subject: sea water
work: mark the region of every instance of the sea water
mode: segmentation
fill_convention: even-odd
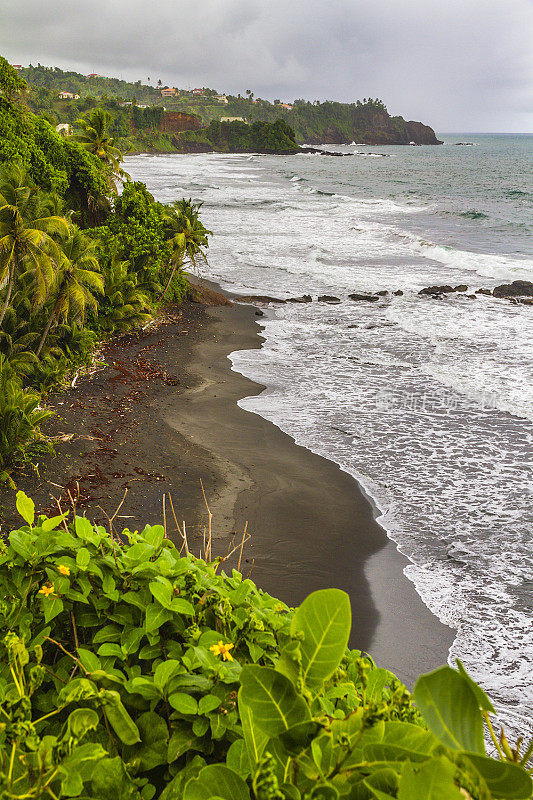
[[[234,291],[286,297],[310,293],[316,302],[270,308],[261,320],[266,340],[262,349],[232,353],[233,368],[267,387],[261,395],[241,400],[242,407],[266,417],[308,448],[334,461],[359,481],[374,501],[379,522],[411,562],[405,572],[430,610],[457,631],[448,659],[460,657],[473,677],[489,691],[511,733],[531,731],[531,675],[532,653],[531,466],[533,418],[533,308],[478,295],[476,300],[454,294],[439,300],[417,294],[421,288],[436,284],[468,284],[469,292],[518,279],[532,280],[533,136],[445,136],[441,147],[329,147],[347,157],[316,156],[204,155],[127,158],[126,168],[164,203],[188,196],[203,201],[202,222],[214,232],[204,274]],[[378,303],[352,302],[348,293],[389,291]],[[342,300],[333,306],[315,300],[324,293]]]

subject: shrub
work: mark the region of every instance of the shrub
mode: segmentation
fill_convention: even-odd
[[[9,362],[0,353],[0,481],[7,481],[14,487],[10,474],[13,468],[22,462],[29,460],[36,451],[45,449],[50,451],[51,447],[45,441],[40,431],[40,425],[52,415],[51,411],[39,407],[41,399],[39,395],[30,391],[24,391],[20,380],[13,370]]]
[[[346,594],[334,589],[314,593],[294,612],[236,572],[222,573],[220,558],[211,563],[180,553],[158,525],[116,536],[78,516],[69,525],[66,513],[55,518],[35,517],[33,502],[19,491],[16,504],[26,524],[9,535],[9,545],[0,559],[1,608],[0,689],[3,717],[0,727],[0,795],[7,798],[72,797],[124,800],[177,800],[301,798],[398,800],[508,797],[527,798],[532,782],[520,764],[489,759],[484,754],[482,720],[492,707],[483,692],[463,672],[446,667],[419,679],[415,691],[416,708],[409,693],[389,671],[376,668],[370,658],[346,648],[350,627],[350,606]]]

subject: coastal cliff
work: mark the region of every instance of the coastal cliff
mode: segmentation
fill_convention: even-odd
[[[313,124],[314,130],[306,134],[307,127],[305,118],[295,126],[298,141],[303,134],[305,142],[312,145],[321,144],[348,144],[353,141],[371,145],[407,145],[413,143],[419,145],[437,145],[443,142],[437,139],[434,129],[418,121],[406,121],[400,116],[391,117],[384,106],[369,109],[364,106],[352,107],[341,104],[329,104],[340,108],[331,109],[329,120],[324,126]],[[354,109],[350,114],[346,109]]]

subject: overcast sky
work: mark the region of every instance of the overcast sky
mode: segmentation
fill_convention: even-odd
[[[13,63],[56,66],[146,82],[147,77],[180,87],[208,86],[232,94],[252,89],[257,97],[289,101],[297,98],[351,101],[367,96],[382,98],[391,113],[428,123],[438,131],[533,131],[533,0],[291,0],[93,0],[89,3],[76,0],[0,0],[0,53]]]

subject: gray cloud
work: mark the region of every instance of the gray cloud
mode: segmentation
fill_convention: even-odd
[[[438,130],[533,131],[533,6],[530,0],[338,0],[328,4],[321,0],[162,0],[95,0],[90,4],[60,0],[3,0],[0,15],[0,52],[13,62],[46,64],[146,81],[147,76],[176,86],[206,85],[235,94],[251,87],[257,96],[290,100],[298,97],[351,101],[364,96],[381,97],[393,113],[427,122]]]

